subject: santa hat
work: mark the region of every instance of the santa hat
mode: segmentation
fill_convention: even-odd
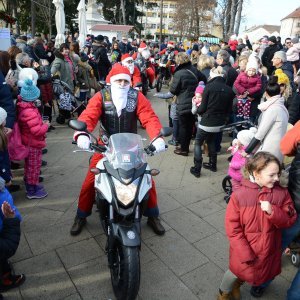
[[[202,81],[200,81],[195,91],[195,94],[198,93],[202,94],[204,90],[205,86],[204,82]]]
[[[147,49],[147,46],[145,42],[141,42],[139,48],[138,47],[139,52],[143,51],[143,50]]]
[[[258,69],[258,64],[256,59],[252,59],[250,58],[246,66],[246,71],[248,71],[250,69],[254,69],[256,74]]]
[[[24,68],[19,72],[18,81],[18,86],[20,87],[24,86],[25,80],[28,79],[32,80],[33,81],[33,85],[37,86],[38,74],[34,69],[30,68]]]
[[[131,82],[131,76],[129,71],[128,68],[125,67],[119,64],[115,64],[112,68],[108,75],[108,76],[110,79],[110,83],[111,83],[117,80],[126,80],[129,82]]]
[[[249,145],[251,141],[254,137],[257,131],[258,130],[254,127],[252,127],[248,130],[242,130],[238,132],[237,137],[237,138],[243,146],[247,146]]]
[[[168,46],[166,47],[175,48],[175,46],[174,42],[170,41],[169,41],[167,45]]]
[[[0,125],[2,125],[6,119],[7,117],[7,113],[4,109],[0,107]]]
[[[133,58],[127,53],[126,53],[122,55],[121,58],[121,62],[124,63],[125,63],[129,60],[133,60]]]

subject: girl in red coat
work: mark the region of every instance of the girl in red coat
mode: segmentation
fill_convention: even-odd
[[[241,117],[244,119],[250,119],[250,112],[251,102],[256,94],[261,91],[262,87],[261,78],[259,74],[257,74],[258,66],[256,60],[250,59],[247,64],[245,72],[241,72],[234,83],[234,87],[237,92],[238,103],[237,101],[237,117]]]
[[[281,229],[289,227],[295,222],[297,215],[293,202],[286,188],[280,187],[277,183],[279,178],[281,165],[277,158],[268,152],[259,152],[247,163],[246,170],[249,175],[249,179],[243,179],[241,183],[241,187],[233,193],[227,208],[225,218],[225,228],[230,244],[229,267],[223,278],[220,288],[218,299],[240,299],[240,287],[243,282],[247,282],[254,286],[258,286],[272,279],[281,272]]]
[[[28,146],[29,154],[25,161],[24,173],[27,196],[28,199],[38,199],[46,197],[47,193],[42,185],[39,185],[39,177],[42,160],[42,150],[46,145],[45,141],[47,132],[49,125],[49,121],[43,121],[38,109],[35,105],[35,101],[40,97],[40,90],[34,85],[32,80],[27,79],[22,87],[19,99],[20,100],[17,104],[18,121],[19,123],[23,145]]]

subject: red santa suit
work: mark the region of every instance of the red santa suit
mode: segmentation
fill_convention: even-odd
[[[173,49],[175,48],[175,43],[170,41],[167,45],[167,48],[166,48],[159,52],[160,55],[166,55],[168,56],[168,60],[165,67],[170,68],[171,75],[172,74],[174,74],[175,70],[175,57],[178,53],[178,51]]]
[[[162,126],[157,116],[153,110],[149,101],[142,93],[131,88],[126,102],[130,103],[127,111],[127,105],[121,110],[119,110],[120,115],[116,115],[116,109],[118,109],[114,104],[111,99],[110,87],[97,93],[89,100],[87,107],[83,112],[78,119],[86,123],[88,131],[93,132],[100,119],[108,134],[113,134],[119,132],[129,132],[136,133],[137,129],[137,119],[139,119],[142,125],[146,130],[151,140],[158,135]],[[79,198],[77,214],[80,218],[84,218],[91,214],[93,204],[95,199],[94,180],[94,174],[90,172],[90,169],[95,167],[98,162],[104,155],[95,152],[90,162],[89,170],[82,186]],[[157,196],[154,182],[152,179],[152,187],[149,193],[149,197],[148,206],[144,214],[153,217],[157,217],[159,213],[157,205]],[[123,67],[119,64],[115,64],[108,75],[111,81],[118,79],[118,72],[126,70],[129,82],[130,76],[128,69]],[[75,140],[77,139],[81,132],[75,134]],[[111,107],[111,110],[108,114],[108,107]],[[112,117],[114,120],[107,120]]]

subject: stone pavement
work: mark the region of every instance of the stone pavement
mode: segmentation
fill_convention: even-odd
[[[100,300],[115,299],[112,291],[107,260],[104,250],[105,238],[95,211],[88,219],[87,226],[79,236],[71,237],[69,231],[75,215],[78,196],[82,182],[87,170],[89,153],[73,153],[75,146],[71,145],[72,131],[66,126],[57,126],[55,131],[48,134],[47,143],[48,153],[43,158],[48,161],[48,166],[42,169],[45,180],[45,186],[49,194],[47,198],[40,200],[29,200],[25,198],[24,186],[19,193],[14,194],[15,202],[23,215],[21,243],[13,261],[16,272],[24,272],[27,277],[26,282],[18,289],[4,294],[5,299],[32,299],[55,300],[62,299],[75,300],[84,299],[88,300],[95,299]],[[144,218],[142,228],[141,281],[138,299],[147,300],[207,300],[216,299],[219,285],[228,264],[228,244],[223,225],[226,205],[223,199],[224,195],[220,183],[226,172],[228,164],[225,153],[219,156],[217,174],[204,170],[200,179],[190,176],[189,170],[193,160],[192,153],[187,157],[173,155],[173,149],[171,145],[168,152],[149,158],[151,166],[160,169],[161,173],[156,179],[161,217],[167,231],[163,237],[157,236],[148,228]],[[266,292],[262,300],[283,300],[287,289],[296,271],[288,259],[283,258],[284,267],[282,274],[278,276]],[[167,125],[167,106],[164,100],[154,99],[152,91],[148,95],[156,111],[165,125]],[[242,287],[243,299],[251,299],[249,292],[250,287],[246,285]]]

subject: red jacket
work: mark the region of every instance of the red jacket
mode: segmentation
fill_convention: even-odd
[[[138,92],[137,116],[140,121],[142,125],[146,130],[151,140],[158,135],[162,126],[157,116],[152,108],[150,101],[140,92]],[[100,92],[97,92],[89,101],[87,107],[80,116],[78,120],[85,122],[87,126],[88,131],[92,132],[95,128],[97,124],[100,119],[102,112],[102,96]]]
[[[29,146],[33,148],[43,149],[46,145],[45,138],[46,140],[46,134],[48,129],[48,125],[44,124],[41,116],[38,110],[35,106],[33,102],[27,102],[21,101],[17,103],[18,115],[18,120],[22,137],[22,142],[25,146]]]
[[[240,95],[244,94],[244,92],[248,91],[250,96],[261,90],[262,86],[261,79],[260,75],[257,74],[251,77],[247,76],[246,72],[240,72],[238,76],[234,83],[234,87],[235,87],[238,93],[238,95]]]
[[[261,188],[255,183],[249,181],[243,178],[241,187],[236,191],[232,195],[227,208],[225,218],[225,225],[226,233],[229,239],[230,245],[229,268],[238,278],[251,284],[257,286],[277,276],[281,271],[281,257],[282,253],[281,244],[281,229],[289,227],[295,222],[297,215],[292,201],[287,189],[281,187],[277,184],[271,189],[265,187]],[[269,201],[272,205],[272,213],[270,215],[260,209],[260,200],[264,200]],[[246,263],[250,261],[255,261],[252,265]]]
[[[235,51],[237,47],[238,43],[238,41],[236,40],[229,40],[228,44],[231,50]]]

